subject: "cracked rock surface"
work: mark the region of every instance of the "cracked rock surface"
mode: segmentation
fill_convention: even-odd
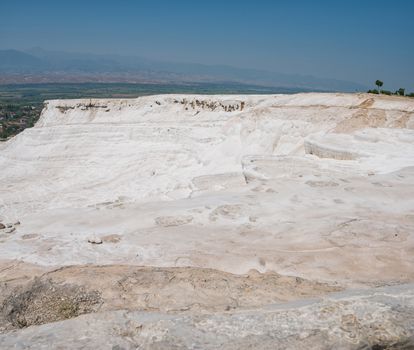
[[[74,319],[29,328],[0,336],[0,346],[4,348],[25,349],[30,346],[34,348],[51,347],[55,348],[112,349],[268,349],[412,349],[414,345],[413,331],[414,303],[413,284],[400,287],[389,287],[378,289],[374,292],[349,292],[303,303],[293,303],[280,306],[270,306],[246,312],[204,314],[180,316],[157,313],[149,313],[122,311],[84,315]]]

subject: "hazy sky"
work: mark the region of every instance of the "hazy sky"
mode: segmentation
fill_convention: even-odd
[[[350,80],[370,85],[378,78],[385,81],[384,88],[394,89],[404,87],[414,91],[414,0],[345,0],[341,1],[249,0],[192,0],[148,0],[144,1],[66,0],[42,1],[0,0],[0,49],[10,48],[23,49],[38,46],[47,49],[99,53],[116,53],[126,55],[137,55],[156,59],[213,64],[226,64],[240,67],[259,68],[280,72],[307,74],[323,77]]]

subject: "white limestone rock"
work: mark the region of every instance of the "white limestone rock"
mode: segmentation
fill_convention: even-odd
[[[91,236],[88,238],[88,242],[92,244],[102,244],[103,242],[101,238],[96,236]]]

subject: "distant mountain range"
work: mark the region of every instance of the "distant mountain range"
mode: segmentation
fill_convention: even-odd
[[[266,87],[296,89],[300,91],[365,91],[367,87],[357,83],[333,79],[325,79],[307,75],[286,74],[253,69],[246,69],[223,65],[208,65],[192,63],[180,63],[152,60],[133,56],[105,55],[51,51],[44,50],[40,48],[33,48],[25,51],[11,50],[0,50],[0,84],[56,82],[92,82],[159,83],[172,83],[176,84],[197,83],[248,84]]]

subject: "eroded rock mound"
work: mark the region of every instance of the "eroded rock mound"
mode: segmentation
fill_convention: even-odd
[[[134,310],[168,312],[220,311],[242,309],[319,295],[340,290],[339,286],[315,282],[295,277],[283,276],[271,272],[263,274],[253,271],[245,275],[236,275],[212,269],[192,268],[165,268],[122,266],[75,266],[63,268],[42,274],[33,281],[27,277],[20,278],[14,288],[12,282],[2,286],[0,292],[5,298],[2,303],[0,328],[19,328],[76,317],[82,314],[110,310]]]

